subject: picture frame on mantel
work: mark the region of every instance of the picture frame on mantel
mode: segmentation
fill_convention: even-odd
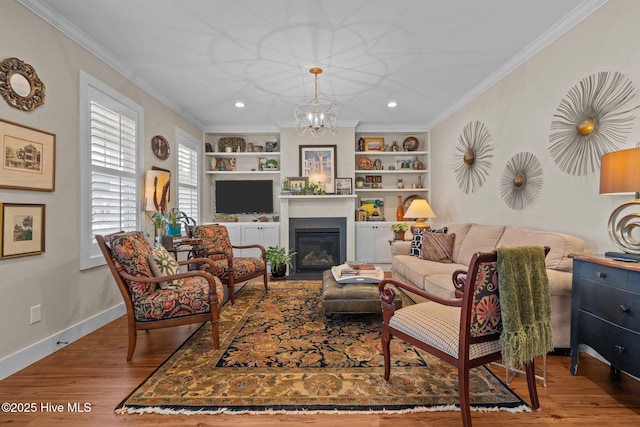
[[[0,259],[13,258],[40,254],[45,252],[45,204],[34,204],[0,203]]]
[[[299,148],[300,152],[299,156],[300,164],[300,176],[307,177],[310,183],[316,184],[321,183],[324,187],[326,194],[334,194],[336,190],[336,174],[337,166],[336,145],[301,145]]]
[[[0,188],[16,189],[53,192],[55,189],[56,135],[51,133],[32,128],[16,123],[0,119],[0,141],[2,153],[1,158]]]

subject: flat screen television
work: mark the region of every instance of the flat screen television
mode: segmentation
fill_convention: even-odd
[[[215,205],[217,213],[228,214],[244,214],[267,213],[273,213],[273,180],[215,180]]]

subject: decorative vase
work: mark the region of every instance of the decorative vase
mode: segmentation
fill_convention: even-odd
[[[396,220],[398,221],[402,221],[404,216],[404,209],[402,203],[402,196],[397,196],[398,198],[398,205],[396,211]]]

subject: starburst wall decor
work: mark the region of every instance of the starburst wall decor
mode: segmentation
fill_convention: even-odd
[[[587,77],[571,88],[556,110],[551,126],[550,143],[549,150],[556,165],[567,174],[581,176],[596,172],[600,166],[600,159],[602,155],[619,149],[616,143],[623,144],[631,130],[634,118],[631,112],[639,106],[631,101],[635,96],[635,89],[629,79],[619,72],[601,72]]]
[[[520,210],[534,202],[542,188],[543,178],[543,171],[540,162],[532,153],[526,152],[520,152],[511,158],[507,163],[503,172],[500,184],[500,190],[502,198],[511,209]]]
[[[486,180],[491,163],[493,147],[490,143],[491,141],[491,135],[484,123],[477,121],[466,123],[462,134],[458,138],[458,142],[454,156],[454,161],[453,168],[460,190],[466,193],[475,192],[483,185]]]

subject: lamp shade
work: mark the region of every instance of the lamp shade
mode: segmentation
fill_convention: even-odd
[[[161,211],[166,210],[169,195],[170,173],[166,171],[158,170],[148,170],[145,175],[145,211]]]
[[[600,194],[624,194],[640,192],[640,147],[617,151],[606,154],[601,157],[600,190]]]
[[[417,199],[412,201],[409,207],[402,218],[406,219],[417,219],[432,218],[436,216],[432,209],[428,203],[425,199]]]

